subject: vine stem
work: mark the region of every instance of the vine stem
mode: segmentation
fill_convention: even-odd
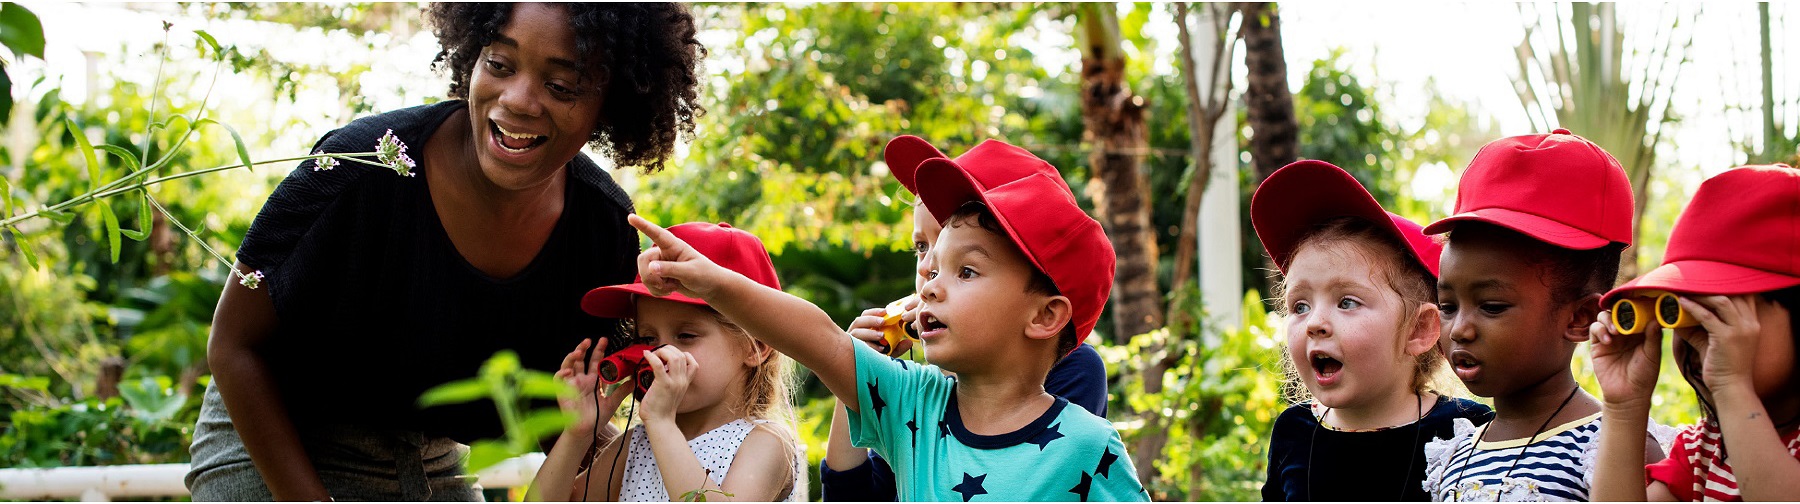
[[[0,228],[5,228],[48,212],[55,213],[95,200],[147,188],[160,183],[244,167],[244,163],[234,163],[204,169],[179,173],[162,177],[153,178],[129,185],[119,186],[120,182],[129,180],[139,175],[147,169],[126,176],[104,186],[63,202],[0,220]],[[335,158],[379,167],[393,169],[388,165],[369,161],[356,156],[379,156],[379,152],[367,152],[363,153],[331,154],[317,154],[251,162],[252,165],[257,165],[299,161],[322,158]]]

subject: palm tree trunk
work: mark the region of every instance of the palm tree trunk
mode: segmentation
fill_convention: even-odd
[[[1244,96],[1248,122],[1252,132],[1249,142],[1249,148],[1256,173],[1256,185],[1260,183],[1276,170],[1298,159],[1298,124],[1294,109],[1294,100],[1288,86],[1287,68],[1281,39],[1279,14],[1275,4],[1267,2],[1245,2],[1238,6],[1243,15],[1242,36],[1245,42],[1245,61],[1248,72],[1247,87]],[[1262,292],[1274,292],[1273,276],[1257,275],[1263,279]],[[1277,271],[1274,262],[1264,257],[1265,271]],[[1256,251],[1250,253],[1261,256],[1260,245],[1245,244]]]
[[[1143,98],[1133,94],[1124,76],[1125,62],[1114,4],[1083,4],[1080,17],[1082,41],[1082,113],[1088,139],[1094,146],[1089,158],[1092,176],[1088,191],[1094,200],[1099,219],[1112,241],[1117,258],[1112,297],[1114,307],[1112,340],[1120,343],[1163,325],[1161,298],[1155,275],[1157,249],[1150,223],[1148,184],[1140,167],[1147,145]]]

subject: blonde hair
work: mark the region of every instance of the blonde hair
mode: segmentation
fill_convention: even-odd
[[[793,400],[796,381],[793,361],[777,350],[770,348],[768,357],[752,367],[744,382],[742,400],[736,404],[733,412],[742,418],[765,421],[759,427],[768,429],[779,437],[791,457],[804,457],[797,449],[800,445],[797,422]],[[738,336],[746,349],[754,354],[758,345],[765,345],[751,337],[744,329],[732,322],[723,315],[709,308],[714,318],[727,332]],[[805,483],[796,483],[796,487],[789,491],[803,497],[807,489]],[[787,466],[793,471],[794,464]]]
[[[1346,243],[1348,252],[1358,254],[1374,266],[1370,277],[1399,296],[1403,310],[1401,323],[1396,329],[1401,334],[1409,334],[1419,322],[1418,305],[1437,302],[1436,277],[1414,259],[1409,247],[1364,218],[1340,217],[1317,225],[1302,238],[1284,262],[1309,246]],[[1444,366],[1446,359],[1438,345],[1434,345],[1413,358],[1414,368],[1410,385],[1415,393],[1453,390],[1461,385]],[[1285,396],[1295,404],[1311,399],[1310,391],[1303,387],[1297,365],[1282,345],[1282,370],[1287,381],[1283,386]],[[1287,296],[1286,277],[1275,285],[1280,312],[1286,317]]]

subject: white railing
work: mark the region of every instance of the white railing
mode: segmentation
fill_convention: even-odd
[[[134,465],[29,469],[0,469],[0,499],[12,501],[78,498],[83,501],[106,501],[116,498],[188,496],[189,492],[182,481],[189,469],[189,463]],[[532,453],[504,461],[478,473],[478,486],[488,489],[522,487],[530,483],[545,457],[542,453]]]

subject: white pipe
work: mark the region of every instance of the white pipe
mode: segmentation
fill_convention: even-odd
[[[189,469],[189,463],[133,465],[23,469],[0,469],[0,500],[42,500],[76,498],[88,501],[130,497],[165,497],[190,495],[183,480]],[[478,473],[477,484],[483,488],[511,488],[529,485],[545,458],[543,453],[532,453],[509,459]]]

